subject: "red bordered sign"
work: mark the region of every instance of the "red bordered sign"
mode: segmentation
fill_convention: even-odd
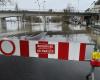
[[[15,45],[12,41],[8,40],[1,40],[0,43],[0,49],[1,53],[2,53],[6,56],[10,56],[14,54],[15,50]],[[10,47],[11,45],[13,49],[9,52],[3,50],[3,43],[5,42],[10,43]],[[8,45],[8,47],[9,47],[9,46]]]
[[[53,44],[36,44],[36,53],[47,54],[54,54],[55,52],[55,45]]]

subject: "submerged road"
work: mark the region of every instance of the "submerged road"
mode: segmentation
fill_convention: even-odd
[[[10,57],[0,56],[0,80],[86,80],[85,77],[89,72],[90,70],[90,66],[88,62],[84,62],[68,61],[62,61],[47,59],[49,60],[45,59],[31,58],[15,57]],[[95,80],[100,80],[100,68],[97,68],[95,71]]]

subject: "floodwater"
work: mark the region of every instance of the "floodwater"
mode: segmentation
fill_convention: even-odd
[[[85,62],[69,61],[64,61],[49,59],[45,59],[31,58],[15,57],[10,57],[0,56],[0,80],[86,80],[86,78],[85,78],[87,74],[88,74],[90,70],[90,66],[89,62]],[[45,39],[49,41],[61,41],[78,42],[82,42],[91,43],[92,41],[90,37],[86,34],[74,34],[70,35],[58,35],[48,36],[50,35],[45,36]],[[100,68],[96,68],[95,73],[95,80],[100,80]],[[60,27],[58,28],[57,26],[53,24],[53,25],[57,27],[56,29],[60,30],[62,28]],[[49,25],[49,28],[51,28],[54,30],[54,28],[52,28],[53,27]],[[38,30],[37,27],[35,27],[33,28]],[[43,27],[40,28],[43,29]]]
[[[66,41],[71,42],[69,41],[76,42],[82,42],[91,43],[92,41],[90,36],[86,34],[69,34],[67,35],[58,35],[48,36],[50,35],[45,36],[46,41],[47,40],[54,41]],[[46,26],[46,30],[49,31],[62,31],[62,23],[47,23]],[[33,33],[35,31],[44,31],[44,24],[42,23],[33,23],[32,29]],[[12,22],[7,22],[7,27],[8,31],[16,31],[18,27],[18,26],[17,22],[14,22],[10,23]],[[69,27],[73,30],[85,30],[85,27],[82,27],[78,25],[79,26],[69,25]]]
[[[78,43],[76,42],[83,43],[93,43],[92,39],[90,39],[92,38],[88,36],[90,35],[84,34],[72,34],[68,35],[51,35],[53,36],[47,35],[45,38],[45,40],[52,41],[58,42],[56,41],[60,42],[58,41],[62,42],[60,41],[64,42],[62,41],[66,42],[64,41],[69,42],[73,42]]]

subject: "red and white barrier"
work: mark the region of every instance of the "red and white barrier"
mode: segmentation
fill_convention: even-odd
[[[72,43],[66,42],[55,42],[39,41],[33,41],[17,40],[0,40],[0,54],[2,54],[6,56],[14,56],[12,55],[16,56],[29,57],[47,58],[49,58],[63,60],[74,60],[83,61],[87,59],[90,59],[91,55],[90,57],[91,52],[94,50],[94,45],[88,45],[85,43],[74,43],[70,42]],[[92,50],[89,50],[90,49]]]

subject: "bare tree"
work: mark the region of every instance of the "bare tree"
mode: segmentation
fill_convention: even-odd
[[[13,1],[11,0],[0,0],[0,5],[4,6],[8,3],[11,3]]]

